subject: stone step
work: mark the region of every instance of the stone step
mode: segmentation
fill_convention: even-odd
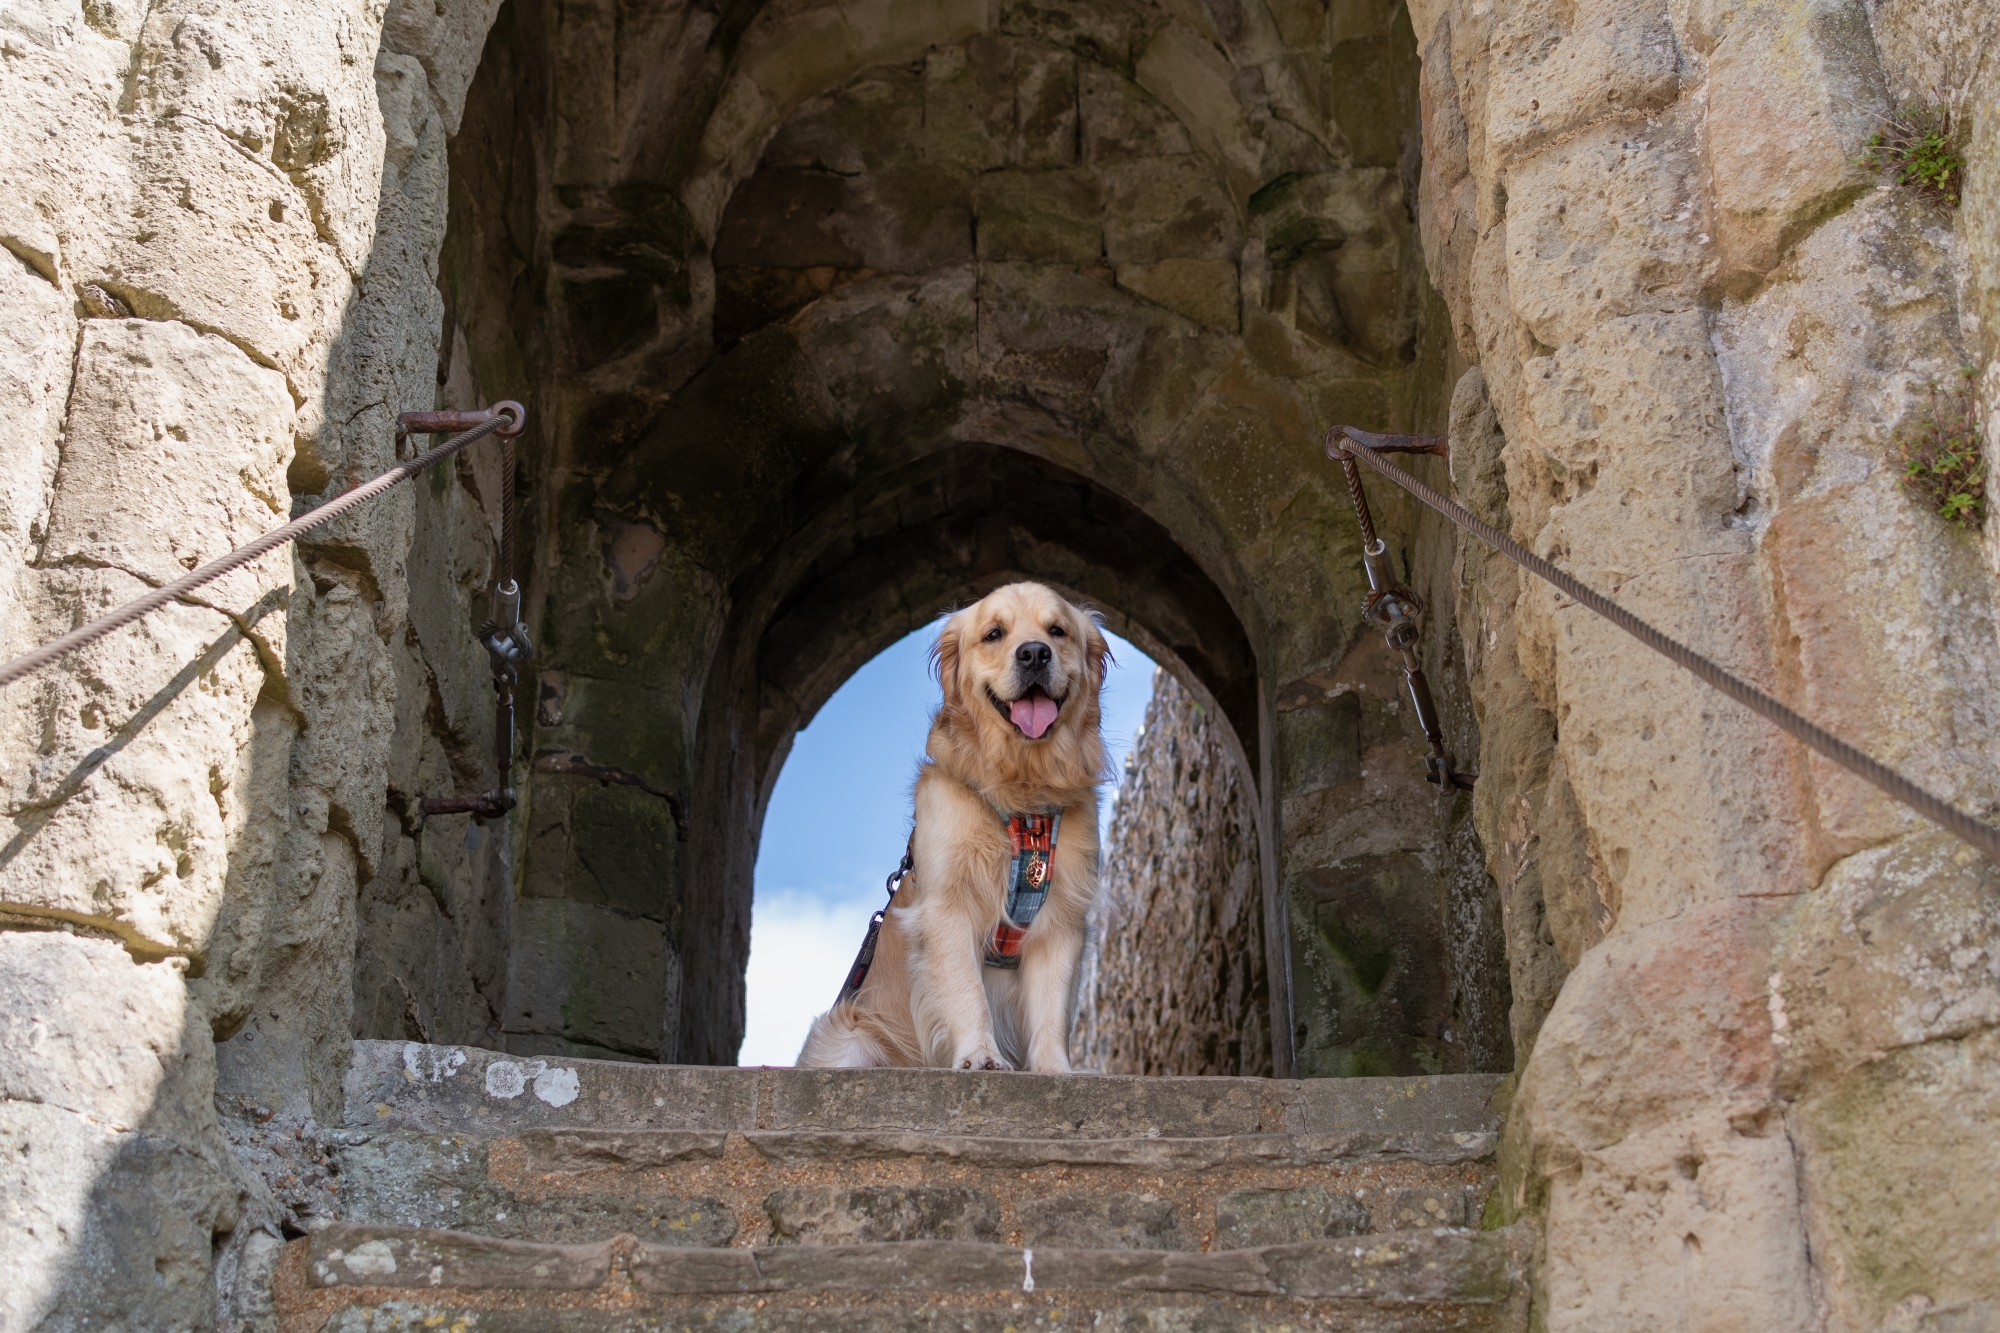
[[[1234,1333],[1307,1327],[1407,1333],[1449,1329],[1512,1331],[1526,1326],[1524,1271],[1532,1239],[1522,1228],[1486,1232],[1440,1228],[1213,1252],[1128,1250],[1069,1246],[1034,1248],[965,1241],[739,1247],[679,1247],[648,1244],[627,1236],[585,1245],[538,1244],[443,1231],[338,1223],[291,1245],[278,1274],[277,1295],[287,1326],[347,1333],[474,1327],[488,1333],[694,1328],[805,1330],[1076,1328]]]
[[[347,1129],[498,1135],[534,1128],[715,1131],[913,1132],[928,1135],[1045,1139],[1214,1138],[1261,1134],[1483,1135],[1496,1133],[1502,1109],[1493,1104],[1502,1076],[1477,1074],[1425,1077],[1286,1080],[1018,1074],[937,1070],[815,1070],[656,1065],[500,1054],[467,1047],[359,1040],[345,1085]]]
[[[911,1071],[740,1070],[517,1059],[473,1049],[359,1042],[349,1088],[347,1145],[336,1156],[347,1221],[462,1231],[525,1241],[584,1243],[630,1233],[649,1243],[693,1247],[943,1241],[1164,1251],[1232,1249],[1422,1227],[1477,1225],[1493,1178],[1496,1078],[1280,1081],[1245,1079],[1149,1079]]]

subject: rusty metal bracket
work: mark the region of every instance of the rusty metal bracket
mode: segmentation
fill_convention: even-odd
[[[505,442],[502,472],[503,522],[492,590],[492,614],[475,633],[488,654],[495,692],[494,751],[498,784],[493,791],[473,797],[427,797],[418,802],[421,815],[470,812],[478,823],[502,816],[516,805],[516,794],[508,781],[515,758],[515,694],[521,668],[532,658],[533,647],[521,615],[522,592],[514,574],[517,515],[513,441],[526,427],[526,410],[518,401],[504,400],[487,408],[456,411],[405,412],[398,416],[397,444],[412,434],[434,434],[467,430],[500,417],[509,422],[492,433]]]
[[[507,439],[518,437],[525,428],[526,410],[518,401],[504,400],[487,408],[463,410],[415,411],[401,413],[398,417],[395,438],[399,445],[413,434],[451,434],[472,429],[497,416],[510,417],[510,424],[500,427],[494,434]]]
[[[1395,578],[1386,544],[1377,536],[1353,451],[1341,441],[1351,441],[1359,448],[1379,453],[1412,453],[1449,457],[1448,438],[1440,436],[1367,432],[1339,424],[1329,431],[1324,446],[1327,456],[1342,465],[1362,533],[1364,568],[1370,587],[1362,602],[1362,617],[1383,627],[1386,643],[1401,658],[1411,703],[1433,753],[1426,757],[1426,780],[1443,788],[1472,789],[1477,777],[1456,771],[1452,757],[1446,752],[1436,706],[1418,655],[1423,605],[1417,594]]]
[[[512,788],[502,788],[497,791],[469,797],[426,797],[419,801],[420,816],[424,818],[435,814],[472,813],[476,822],[484,823],[488,820],[502,816],[516,805],[516,796]]]

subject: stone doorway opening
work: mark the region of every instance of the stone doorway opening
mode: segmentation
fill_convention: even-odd
[[[842,684],[794,738],[766,805],[756,862],[751,945],[746,975],[746,1029],[739,1065],[791,1065],[813,1017],[826,1009],[844,980],[871,914],[885,904],[884,880],[911,830],[910,789],[940,690],[928,658],[939,627],[935,621],[889,646]],[[1102,731],[1111,772],[1118,773],[1145,718],[1154,685],[1155,665],[1135,645],[1111,635],[1112,661],[1101,697]],[[1111,824],[1117,786],[1105,786],[1100,835]]]
[[[1447,313],[1427,282],[1413,220],[1418,148],[1415,45],[1403,7],[1349,0],[1251,24],[1203,26],[1145,4],[905,3],[882,11],[823,3],[578,7],[508,0],[493,25],[451,154],[451,216],[441,264],[445,396],[521,397],[534,412],[523,483],[535,558],[527,592],[542,651],[517,834],[496,1043],[512,1052],[731,1063],[741,1040],[752,877],[763,813],[792,734],[857,667],[944,608],[1013,578],[1036,578],[1101,606],[1218,725],[1256,841],[1268,1044],[1270,1073],[1421,1073],[1509,1067],[1506,971],[1493,890],[1464,799],[1435,799],[1359,620],[1359,547],[1341,482],[1317,443],[1333,421],[1440,429],[1458,370]],[[1380,524],[1434,609],[1426,648],[1459,754],[1478,749],[1452,613],[1452,537],[1393,497],[1378,498]]]

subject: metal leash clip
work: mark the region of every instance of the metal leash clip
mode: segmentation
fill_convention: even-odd
[[[471,813],[477,823],[500,817],[515,806],[517,797],[509,782],[515,750],[515,693],[522,667],[532,658],[533,647],[521,615],[521,590],[513,572],[516,525],[515,466],[512,441],[525,427],[525,408],[509,400],[487,409],[405,413],[398,417],[397,441],[413,433],[436,433],[464,429],[502,414],[511,418],[510,425],[494,432],[506,442],[502,471],[503,522],[491,603],[492,614],[475,633],[489,656],[495,692],[493,751],[498,781],[495,790],[471,797],[424,797],[419,803],[420,816],[447,813]]]
[[[1362,531],[1364,569],[1371,589],[1362,600],[1362,617],[1383,627],[1386,643],[1400,657],[1411,702],[1433,753],[1425,757],[1426,781],[1443,788],[1472,789],[1477,776],[1457,772],[1452,757],[1445,751],[1440,720],[1418,653],[1423,605],[1417,594],[1396,579],[1385,542],[1377,536],[1352,452],[1338,442],[1349,436],[1360,447],[1386,452],[1426,453],[1445,457],[1449,444],[1439,436],[1373,434],[1338,425],[1328,435],[1325,448],[1328,456],[1342,464]]]

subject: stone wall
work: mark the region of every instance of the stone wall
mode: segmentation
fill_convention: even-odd
[[[1090,597],[1197,697],[1254,793],[1266,971],[1277,1074],[1519,1065],[1499,1208],[1538,1220],[1541,1327],[1940,1328],[1994,1323],[2000,1246],[1990,1225],[2000,944],[1992,867],[1376,486],[1379,521],[1429,608],[1425,642],[1455,752],[1480,756],[1472,798],[1426,788],[1392,665],[1360,625],[1354,520],[1316,440],[1329,424],[1451,427],[1458,493],[1584,578],[1968,808],[2000,805],[1993,595],[2000,531],[1954,532],[1899,488],[1889,442],[1931,380],[1970,366],[2000,427],[2000,119],[1993,7],[1928,0],[1418,0],[886,4],[483,1],[18,0],[0,17],[0,634],[17,652],[386,467],[397,410],[511,395],[528,401],[529,592],[544,650],[515,819],[487,829],[413,815],[421,794],[490,787],[486,671],[473,639],[500,499],[491,448],[13,688],[0,723],[0,1126],[9,1323],[202,1325],[245,1314],[280,1227],[327,1216],[326,1130],[354,1032],[645,1058],[729,1060],[737,1041],[756,828],[790,738],[852,668],[950,602],[1026,574]],[[1879,115],[1926,89],[1955,100],[1970,157],[1961,207],[1923,199],[1860,164]]]
[[[10,689],[0,720],[0,1092],[5,1171],[0,1177],[0,1323],[10,1327],[210,1327],[253,1293],[282,1228],[330,1212],[321,1124],[338,1124],[341,1073],[355,1022],[487,1038],[495,1024],[476,998],[506,906],[504,842],[468,850],[456,828],[422,855],[409,816],[416,795],[453,782],[483,785],[484,671],[468,618],[491,561],[487,516],[466,476],[444,472],[248,567]],[[325,4],[28,0],[0,12],[0,634],[10,655],[124,602],[392,464],[395,413],[436,405],[446,154],[494,7],[489,1]],[[424,917],[424,951],[355,985],[355,937],[396,913]]]
[[[1994,381],[1994,9],[1919,3],[1548,4],[1441,1],[1412,7],[1424,59],[1425,165],[1419,228],[1466,362],[1453,409],[1453,479],[1467,502],[1624,604],[1962,805],[1990,816],[2000,795],[1992,578],[1994,535],[1956,532],[1899,487],[1891,434],[1917,412],[1926,382],[1972,366],[1990,394]],[[1475,815],[1505,909],[1516,1047],[1526,1063],[1510,1122],[1502,1201],[1543,1223],[1537,1298],[1544,1328],[1941,1328],[1994,1322],[1995,1236],[1959,1211],[1994,1165],[1993,867],[1478,546],[1462,545],[1459,622],[1483,737]],[[1896,102],[1922,93],[1955,101],[1969,164],[1962,208],[1922,196],[1864,165],[1866,140]]]
[[[1103,895],[1092,917],[1071,1059],[1103,1073],[1162,1075],[1269,1075],[1270,1017],[1263,937],[1263,910],[1252,785],[1219,735],[1219,723],[1168,673],[1157,670],[1143,730],[1125,762],[1103,858]]]
[[[1120,0],[686,6],[661,0],[583,6],[512,0],[497,20],[452,153],[452,212],[443,265],[448,307],[481,390],[530,402],[546,432],[530,460],[530,599],[540,654],[501,1036],[511,1051],[702,1062],[732,1060],[739,1038],[752,870],[764,804],[795,733],[853,670],[896,639],[1003,581],[1037,577],[1104,608],[1110,623],[1201,694],[1254,788],[1266,981],[1277,1012],[1301,1014],[1305,1032],[1274,1026],[1272,1068],[1336,1072],[1506,1067],[1504,976],[1491,889],[1465,804],[1432,800],[1389,684],[1348,697],[1381,664],[1359,621],[1359,541],[1344,485],[1317,442],[1335,420],[1443,429],[1454,368],[1446,311],[1427,285],[1412,212],[1419,140],[1416,44],[1404,10],[1375,0],[1220,11]],[[1428,648],[1462,755],[1478,744],[1452,634],[1451,547],[1410,506],[1379,496],[1379,519],[1434,608]],[[1314,920],[1332,908],[1368,921],[1362,948],[1394,953],[1390,975],[1347,956]],[[365,940],[363,974],[376,956],[413,954],[395,934]]]

